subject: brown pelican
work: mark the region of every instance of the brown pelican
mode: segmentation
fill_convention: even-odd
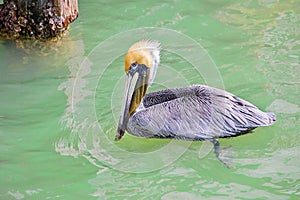
[[[128,51],[124,62],[126,75],[125,89],[122,109],[117,131],[116,140],[120,140],[126,131],[133,135],[148,138],[166,138],[195,141],[209,141],[213,143],[217,158],[227,166],[230,164],[225,160],[221,158],[221,149],[217,138],[235,137],[249,132],[259,126],[270,126],[276,119],[274,113],[261,111],[257,107],[246,101],[232,94],[222,90],[203,85],[195,85],[182,88],[167,89],[146,94],[147,89],[153,82],[160,59],[160,43],[156,41],[139,41],[130,47]]]

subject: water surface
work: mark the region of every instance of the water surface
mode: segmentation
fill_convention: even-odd
[[[79,2],[80,17],[70,26],[70,33],[63,39],[46,43],[4,41],[0,42],[0,189],[0,199],[203,199],[298,199],[300,195],[300,162],[299,158],[300,146],[299,126],[300,110],[299,100],[300,92],[300,65],[299,61],[300,49],[300,2],[290,0],[282,1],[267,0],[253,1],[212,1],[192,2],[180,1],[156,3],[115,1],[101,2],[100,1]],[[225,89],[257,105],[260,109],[275,112],[277,116],[276,125],[256,129],[254,133],[235,138],[219,140],[223,146],[232,146],[235,167],[231,169],[225,167],[215,158],[209,143],[201,142],[190,143],[177,141],[137,138],[126,134],[119,143],[113,141],[121,105],[124,76],[122,67],[123,57],[131,42],[122,38],[126,32],[146,27],[175,31],[189,38],[202,47],[203,64],[200,70],[182,56],[167,50],[183,41],[167,41],[168,37],[161,36],[163,44],[161,63],[152,91],[169,87],[177,87],[192,84],[206,84]],[[157,35],[151,36],[145,28],[132,37],[151,39],[160,39]],[[182,47],[197,57],[196,47],[187,45]],[[205,66],[209,73],[215,66],[216,72],[212,78],[204,73]]]

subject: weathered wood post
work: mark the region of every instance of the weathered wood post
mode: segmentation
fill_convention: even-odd
[[[68,27],[69,24],[75,20],[78,16],[78,5],[77,0],[4,0],[2,5],[0,3],[0,37],[5,38],[13,39],[24,38],[29,38],[44,39],[58,36],[63,34]]]

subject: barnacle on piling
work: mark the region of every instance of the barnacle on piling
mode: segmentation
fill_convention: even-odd
[[[60,36],[66,31],[70,22],[74,21],[77,17],[77,12],[75,9],[75,15],[69,16],[69,18],[66,18],[60,15],[53,4],[49,2],[37,13],[36,7],[42,5],[38,5],[38,2],[33,2],[27,5],[26,9],[21,9],[21,6],[14,1],[4,1],[4,4],[0,4],[0,37],[8,39],[28,38],[43,39]]]

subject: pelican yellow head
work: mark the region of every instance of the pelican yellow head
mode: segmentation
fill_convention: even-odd
[[[146,93],[147,89],[152,83],[154,79],[158,65],[160,61],[160,43],[156,41],[143,40],[136,43],[130,47],[125,57],[124,68],[126,73],[125,92],[124,90],[123,104],[119,123],[116,137],[115,139],[119,141],[124,134],[127,126],[128,121],[130,117],[135,111],[141,103],[142,99]]]

